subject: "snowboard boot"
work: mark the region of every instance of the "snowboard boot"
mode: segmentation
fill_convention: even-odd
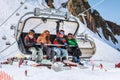
[[[56,57],[56,62],[60,62],[61,61],[60,58],[61,57],[57,58]]]
[[[68,59],[66,57],[62,57],[62,63],[65,59],[66,60]]]
[[[46,58],[47,60],[51,60],[51,59],[48,55]]]
[[[79,61],[79,65],[85,66],[84,65],[84,64],[80,62]]]
[[[72,58],[72,62],[73,62],[77,63],[78,61],[76,56],[73,56]]]

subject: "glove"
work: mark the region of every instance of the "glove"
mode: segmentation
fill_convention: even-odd
[[[69,47],[67,44],[65,47],[68,51]]]

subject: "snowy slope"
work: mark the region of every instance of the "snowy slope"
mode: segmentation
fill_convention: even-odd
[[[120,39],[120,36],[118,35],[114,35],[115,37],[118,41],[118,43],[114,44],[109,36],[109,40],[108,40],[104,37],[103,32],[101,28],[98,28],[98,31],[99,35],[97,33],[96,36],[98,36],[100,35],[103,42],[104,42],[116,49],[119,49],[120,47],[120,41],[119,43]],[[109,29],[111,28],[107,28],[111,33],[113,32]]]
[[[120,52],[115,49],[104,42],[100,37],[95,34],[84,25],[81,23],[80,22],[81,27],[82,28],[80,28],[78,33],[86,32],[83,34],[86,34],[92,38],[93,38],[94,41],[96,46],[96,52],[95,55],[91,58],[94,60],[101,60],[113,62],[120,62],[120,58],[119,58],[120,56]]]
[[[61,71],[59,72],[55,72],[54,70],[40,67],[38,68],[27,66],[21,66],[21,68],[15,67],[17,66],[16,62],[13,66],[9,65],[5,65],[1,66],[4,68],[0,68],[1,71],[1,69],[7,73],[11,76],[12,76],[14,80],[49,80],[47,79],[52,80],[60,80],[58,79],[63,80],[82,80],[80,79],[85,80],[119,80],[119,78],[120,70],[118,69],[110,69],[106,71],[104,70],[105,69],[101,70],[97,68],[93,71],[92,72],[91,68],[87,69],[71,68],[73,69]],[[25,70],[27,70],[28,74],[27,78],[24,73]],[[8,69],[9,66],[9,71]]]

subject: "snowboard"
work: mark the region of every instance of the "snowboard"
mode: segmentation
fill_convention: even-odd
[[[75,67],[77,67],[81,69],[86,69],[87,67],[83,65],[79,65],[79,64],[68,60],[64,60],[64,62],[63,60],[64,66]]]
[[[49,60],[42,60],[41,62],[32,64],[33,67],[38,67],[43,66],[49,68],[51,68],[52,64],[53,63]]]

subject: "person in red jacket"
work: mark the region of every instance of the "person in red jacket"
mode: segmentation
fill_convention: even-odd
[[[62,61],[68,59],[68,53],[66,49],[67,45],[66,38],[65,37],[64,30],[59,30],[59,23],[57,23],[56,32],[56,37],[53,42],[53,44],[57,45],[56,46],[53,50],[55,51],[56,55],[56,61],[61,61],[62,58]]]
[[[33,61],[36,60],[36,55],[38,51],[38,59],[37,57],[38,60],[36,61],[41,61],[43,56],[43,53],[41,48],[37,48],[35,45],[36,41],[36,39],[34,35],[35,35],[35,31],[34,30],[30,30],[26,36],[25,35],[24,41],[26,49],[32,53],[32,59]]]

